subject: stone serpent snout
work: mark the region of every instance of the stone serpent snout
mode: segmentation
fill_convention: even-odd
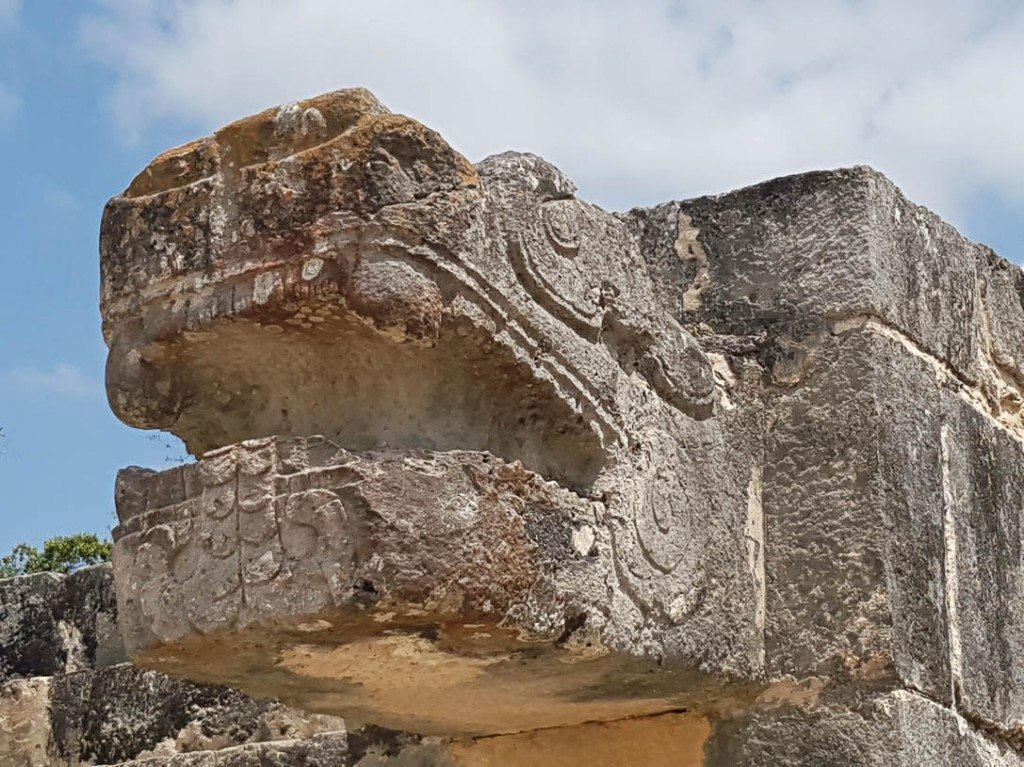
[[[620,618],[601,609],[607,588],[622,589],[621,616],[667,615],[700,586],[699,541],[687,519],[692,502],[679,461],[679,438],[692,429],[707,431],[716,393],[710,363],[693,337],[660,307],[631,222],[577,199],[572,182],[535,155],[501,154],[474,168],[435,134],[414,121],[390,114],[364,91],[346,91],[258,115],[157,159],[106,211],[102,237],[104,329],[110,348],[108,390],[113,410],[133,425],[170,429],[203,459],[177,479],[125,473],[119,494],[119,568],[140,583],[121,592],[137,648],[288,616],[297,620],[332,609],[372,611],[382,629],[443,621],[458,658],[479,652],[455,627],[476,621],[491,628],[501,660],[546,640],[555,652],[600,657],[629,645]],[[666,687],[659,684],[629,711],[661,710]],[[414,531],[417,515],[442,534],[434,544]],[[575,706],[558,715],[569,720],[604,710]],[[416,561],[402,559],[401,550],[442,548]],[[446,560],[463,561],[469,569],[437,569]],[[600,666],[583,666],[583,679],[605,673]],[[544,488],[544,479],[556,480],[572,492]],[[396,503],[406,510],[390,518],[383,507]],[[180,486],[170,497],[156,485]]]

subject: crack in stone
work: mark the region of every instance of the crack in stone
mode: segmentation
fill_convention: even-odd
[[[1019,423],[1008,423],[994,409],[981,389],[964,378],[949,362],[937,357],[924,349],[912,338],[877,315],[871,314],[857,314],[845,316],[829,318],[829,331],[838,336],[854,330],[865,330],[894,341],[915,357],[929,364],[941,380],[955,385],[955,389],[960,398],[994,425],[1020,443],[1024,443],[1024,427]],[[1019,390],[1018,394],[1024,399],[1024,390]]]

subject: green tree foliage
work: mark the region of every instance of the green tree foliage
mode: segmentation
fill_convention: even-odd
[[[70,573],[83,567],[109,561],[112,545],[109,541],[105,541],[90,533],[80,533],[74,535],[54,537],[45,541],[41,550],[25,543],[15,546],[11,553],[0,558],[0,578],[44,572]]]

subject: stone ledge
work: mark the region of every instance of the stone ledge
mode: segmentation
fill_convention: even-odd
[[[600,506],[512,464],[478,453],[353,454],[321,438],[254,440],[208,454],[196,465],[159,474],[135,470],[121,474],[118,493],[121,524],[114,532],[121,623],[136,663],[178,676],[238,686],[259,696],[278,697],[300,707],[425,733],[491,733],[673,710],[725,694],[732,684],[687,669],[665,670],[652,678],[655,661],[614,652],[602,644],[600,603],[609,589],[611,546]]]
[[[706,750],[706,764],[736,767],[774,767],[778,765],[856,765],[860,767],[918,767],[922,765],[955,765],[959,767],[1018,767],[1024,763],[1024,757],[1006,743],[992,738],[949,709],[911,691],[898,690],[892,692],[831,701],[826,705],[808,708],[782,707],[720,722],[709,739]]]
[[[354,454],[320,437],[305,438],[254,440],[207,454],[198,464],[159,473],[131,470],[119,475],[118,510],[123,523],[114,530],[116,576],[122,629],[132,650],[198,633],[243,628],[255,622],[312,618],[331,609],[354,616],[396,614],[503,621],[532,602],[518,621],[519,628],[556,639],[569,617],[554,593],[541,605],[538,594],[558,591],[556,581],[567,574],[584,584],[601,576],[607,560],[596,505],[520,467],[483,454],[464,451]]]
[[[686,325],[705,323],[721,333],[743,334],[859,316],[873,317],[906,336],[970,384],[985,385],[996,405],[1004,395],[1021,404],[1024,388],[1024,308],[1019,299],[1024,280],[1020,268],[966,238],[932,212],[910,202],[886,176],[865,166],[829,171],[818,171],[775,179],[733,192],[631,211],[629,215],[641,232],[644,254],[663,303]]]

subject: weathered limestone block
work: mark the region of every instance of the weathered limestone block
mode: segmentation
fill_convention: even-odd
[[[87,671],[56,677],[51,682],[49,716],[52,733],[51,751],[58,762],[72,764],[113,764],[151,754],[217,750],[245,743],[309,738],[319,732],[343,730],[346,724],[339,718],[304,714],[272,701],[252,699],[237,690],[215,685],[197,685],[126,664],[97,671]]]
[[[587,590],[603,593],[608,575],[607,532],[597,521],[594,505],[519,467],[466,452],[354,455],[321,438],[253,440],[205,455],[201,462],[161,473],[128,469],[119,476],[119,507],[117,574],[122,583],[122,625],[133,649],[225,628],[238,628],[284,615],[313,615],[336,608],[362,614],[372,605],[380,613],[415,610],[425,615],[505,616],[513,606],[536,613],[533,621],[549,623],[551,632],[563,632],[566,607],[556,601],[569,584],[583,597]],[[177,490],[172,498],[161,493],[167,484]],[[533,590],[533,604],[524,604]]]
[[[809,709],[784,707],[755,713],[748,717],[721,723],[706,745],[706,764],[742,767],[789,765],[842,765],[852,767],[917,767],[921,765],[955,765],[959,767],[1006,767],[1022,764],[1022,758],[1007,743],[989,738],[951,710],[910,691],[900,690],[848,702],[836,701]]]
[[[49,573],[0,580],[0,682],[15,677],[49,676],[61,672],[100,667],[123,662],[126,656],[116,621],[116,601],[110,565],[100,565],[79,571],[69,576]]]
[[[1020,747],[1024,745],[1024,667],[1019,660],[1024,652],[1024,529],[1021,522],[1024,509],[1024,444],[1012,435],[995,428],[973,408],[965,407],[944,422],[941,438],[942,474],[947,512],[947,568],[956,576],[949,582],[952,689],[966,715],[994,729]]]
[[[130,763],[139,767],[249,767],[253,765],[294,765],[298,767],[327,767],[332,764],[347,767],[354,763],[348,759],[347,739],[345,733],[319,736],[311,740],[288,741],[265,744],[248,744],[221,750],[145,758]]]
[[[51,732],[49,716],[49,678],[33,678],[10,680],[0,685],[0,762],[15,767],[44,767],[50,764],[49,751]]]
[[[281,741],[232,747],[217,751],[144,758],[129,764],[164,767],[197,767],[258,764],[305,765],[309,767],[499,767],[573,767],[583,764],[605,767],[640,765],[647,767],[689,767],[703,764],[705,747],[710,733],[706,720],[681,714],[665,714],[641,719],[586,724],[567,728],[548,728],[537,731],[469,740],[449,741],[367,728],[354,732],[325,733],[303,741]]]
[[[814,676],[835,682],[846,679],[906,684],[949,703],[950,677],[944,584],[944,514],[938,438],[942,408],[933,370],[889,338],[857,329],[804,341],[808,359],[799,382],[772,395],[768,407],[774,421],[767,433],[762,502],[766,531],[765,567],[768,573],[766,635],[767,672],[772,678]]]
[[[137,663],[178,676],[230,684],[317,711],[443,737],[498,736],[452,743],[450,755],[557,762],[569,742],[640,738],[658,716],[682,763],[821,764],[830,753],[856,764],[1015,764],[1024,726],[1020,694],[1020,453],[1024,432],[1024,275],[904,198],[888,180],[867,168],[805,174],[722,195],[614,215],[586,203],[559,170],[533,155],[505,153],[472,166],[432,131],[390,112],[364,91],[343,91],[258,114],[159,158],[106,208],[102,230],[102,302],[110,405],[125,422],[182,436],[199,462],[164,473],[129,468],[118,477],[115,570],[126,641]]]
[[[151,759],[177,764],[175,757],[187,764],[221,764],[224,759],[238,759],[237,753],[309,753],[322,759],[309,764],[333,765],[351,762],[330,761],[331,750],[324,750],[311,740],[325,733],[327,742],[341,741],[353,763],[367,754],[393,755],[421,741],[421,737],[370,727],[347,727],[343,719],[297,711],[272,700],[255,700],[234,689],[216,685],[199,685],[124,664],[97,670],[85,670],[55,677],[11,680],[0,687],[0,764],[40,766],[118,764]],[[253,749],[237,751],[236,746],[254,744]]]
[[[87,670],[64,675],[11,680],[0,686],[0,764],[36,766],[117,764],[141,757],[218,750],[249,742],[263,742],[307,738],[319,732],[343,731],[346,725],[342,719],[301,713],[271,700],[255,700],[237,690],[215,685],[196,685],[124,664],[97,670]]]
[[[726,194],[631,211],[629,215],[643,242],[642,250],[663,304],[687,328],[706,324],[720,334],[769,337],[783,344],[775,352],[785,353],[784,337],[792,328],[854,322],[897,331],[927,355],[943,363],[962,385],[978,393],[995,417],[1017,431],[1023,426],[1020,391],[1024,376],[1024,306],[1019,299],[1024,277],[1019,267],[967,239],[933,213],[906,200],[890,180],[870,168],[860,167],[780,178]]]
[[[948,704],[964,699],[964,713],[1010,733],[1019,725],[1019,708],[1008,701],[1020,672],[1008,653],[994,651],[991,636],[1012,643],[1017,581],[1008,567],[1021,537],[1003,509],[1012,509],[1024,426],[1020,419],[1021,270],[965,239],[932,214],[907,202],[888,180],[866,167],[780,179],[733,193],[631,212],[664,302],[711,354],[736,411],[764,423],[766,451],[762,479],[767,574],[767,674],[895,681]],[[966,645],[990,679],[968,705],[961,680]],[[993,559],[956,566],[959,535]],[[975,625],[970,643],[960,637],[960,611]],[[997,454],[973,444],[979,441],[1005,445]],[[955,603],[962,588],[973,596],[960,608]],[[1002,535],[994,541],[991,524],[1000,516]],[[950,469],[950,456],[959,456],[960,466]],[[997,583],[989,573],[1004,568]]]

